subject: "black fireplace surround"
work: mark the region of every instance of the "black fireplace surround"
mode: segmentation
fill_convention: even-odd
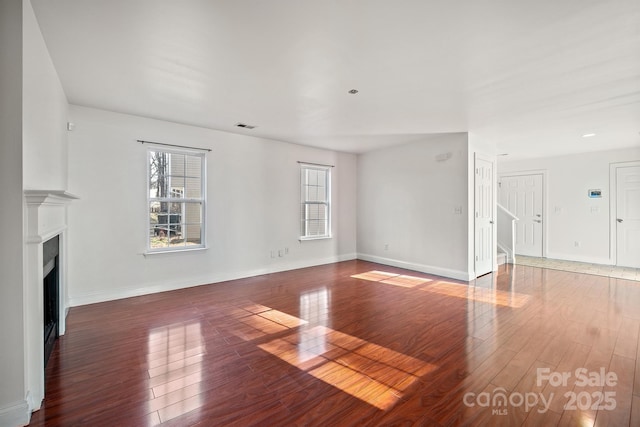
[[[55,344],[56,339],[59,337],[59,235],[47,241],[43,245],[43,278],[44,338],[44,366],[46,366]]]

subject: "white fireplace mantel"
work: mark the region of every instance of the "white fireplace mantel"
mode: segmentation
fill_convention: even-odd
[[[41,243],[58,234],[67,227],[66,215],[66,206],[72,201],[78,199],[78,197],[65,191],[59,190],[25,190],[24,195],[27,208],[27,243]]]
[[[28,389],[28,395],[27,399],[30,410],[36,410],[40,407],[44,394],[44,346],[43,337],[44,333],[43,316],[43,243],[55,236],[60,236],[59,261],[59,329],[60,335],[64,334],[67,308],[67,275],[66,270],[67,258],[66,254],[67,240],[67,208],[70,202],[79,198],[74,195],[62,190],[24,190],[24,197],[26,208],[25,273],[25,291],[24,308],[26,315],[26,350],[25,355],[26,381]]]
[[[78,197],[68,192],[61,190],[25,190],[24,194],[28,205],[41,204],[63,205],[73,200],[78,199]]]

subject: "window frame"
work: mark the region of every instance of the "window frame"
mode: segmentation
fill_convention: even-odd
[[[301,162],[299,162],[300,170],[300,211],[299,218],[300,222],[299,235],[299,241],[319,240],[332,238],[332,227],[331,200],[332,196],[331,187],[331,171],[333,166],[329,165]],[[325,197],[324,201],[309,201],[305,196],[305,191],[308,186],[306,175],[307,170],[325,171]],[[308,235],[308,215],[306,207],[311,205],[324,205],[326,208],[326,227],[325,234],[321,235]]]
[[[181,148],[168,148],[159,144],[155,145],[151,143],[146,151],[146,178],[147,182],[146,187],[146,213],[147,217],[146,224],[146,245],[145,255],[178,252],[184,252],[202,250],[207,248],[206,243],[206,234],[207,180],[207,160],[206,151],[197,149]],[[200,230],[200,244],[177,246],[169,246],[161,248],[152,248],[150,232],[154,227],[151,221],[150,208],[152,202],[156,202],[177,203],[183,204],[182,211],[186,208],[186,203],[199,203],[201,207]],[[151,184],[151,152],[162,152],[171,155],[180,155],[200,158],[200,198],[184,198],[170,197],[174,191],[169,185],[168,192],[169,196],[165,197],[152,197],[151,194],[152,189]],[[182,178],[186,180],[187,177],[186,170]],[[188,225],[181,220],[180,225]]]

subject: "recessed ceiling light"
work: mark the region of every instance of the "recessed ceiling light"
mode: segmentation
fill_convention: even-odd
[[[588,134],[583,134],[582,137],[585,138],[592,137],[596,135],[595,133],[586,133]]]
[[[510,154],[506,153],[499,153],[501,154],[497,154],[497,156],[507,156]]]
[[[356,89],[352,89],[347,92],[350,94],[357,94],[359,91]]]

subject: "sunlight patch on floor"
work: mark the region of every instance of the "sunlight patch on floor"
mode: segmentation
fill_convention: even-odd
[[[149,412],[158,411],[160,422],[165,422],[198,408],[204,404],[201,393],[201,386],[203,378],[203,360],[206,349],[200,322],[191,322],[187,323],[179,323],[153,329],[148,336],[147,362],[151,392],[154,397],[147,402]]]
[[[243,305],[233,306],[226,307],[226,310],[237,323],[222,325],[217,328],[224,334],[232,335],[245,341],[249,341],[292,329],[308,323],[307,321],[272,308],[256,304],[248,304],[248,302]]]
[[[423,291],[481,302],[489,303],[495,305],[505,306],[513,308],[519,308],[525,305],[531,297],[529,295],[499,290],[492,288],[482,288],[466,285],[468,284],[458,284],[446,282],[437,282],[421,289]]]
[[[315,377],[357,398],[382,410],[390,410],[403,396],[405,391],[415,383],[422,376],[434,370],[435,366],[387,348],[347,334],[322,326],[315,326],[257,346]]]
[[[403,287],[410,288],[433,281],[430,279],[406,275],[397,274],[374,270],[371,271],[351,276],[352,278],[378,282]]]

